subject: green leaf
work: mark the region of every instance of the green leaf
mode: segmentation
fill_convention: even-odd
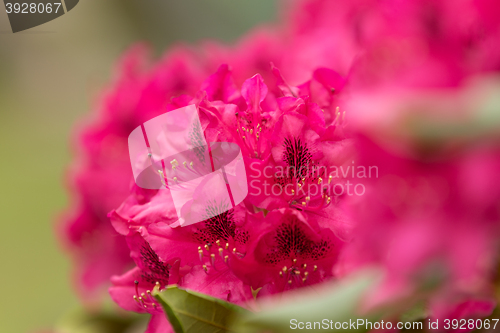
[[[422,320],[428,317],[428,310],[425,302],[421,301],[415,304],[408,310],[401,315],[400,320],[402,322],[410,322]]]
[[[166,313],[169,321],[173,327],[176,333],[187,333],[202,332],[206,333],[231,332],[237,332],[230,328],[232,321],[239,316],[247,315],[248,311],[234,304],[225,301],[192,291],[180,289],[176,286],[170,286],[162,291],[155,294],[155,297],[162,306]]]
[[[359,313],[360,302],[367,292],[379,279],[379,274],[375,272],[365,272],[361,275],[350,277],[328,288],[321,287],[304,295],[304,292],[292,293],[282,297],[279,305],[271,303],[263,307],[259,313],[251,313],[239,319],[234,326],[235,331],[244,333],[265,332],[271,332],[276,333],[293,331],[292,324],[293,318],[298,322],[321,322],[325,319],[335,322],[344,322],[355,321],[361,318],[372,321],[380,318],[380,314],[363,314]],[[365,328],[353,329],[339,329],[343,332],[367,332]],[[308,330],[308,332],[322,332],[326,330],[321,328],[316,330]]]

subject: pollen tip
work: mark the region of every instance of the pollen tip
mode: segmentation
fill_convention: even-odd
[[[292,284],[292,280],[288,280],[288,284]]]
[[[314,265],[313,267],[313,271],[316,271],[317,269],[317,265]]]
[[[303,264],[302,266],[304,270],[305,269],[307,268],[307,264]]]
[[[224,260],[227,264],[228,259],[228,255],[227,254],[224,258]]]
[[[287,266],[285,266],[282,268],[283,272],[287,272]]]

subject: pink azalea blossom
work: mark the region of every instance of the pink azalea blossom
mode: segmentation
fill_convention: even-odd
[[[475,118],[467,85],[471,77],[500,71],[500,5],[490,0],[459,0],[459,6],[456,1],[303,0],[292,5],[284,27],[254,30],[233,48],[210,42],[202,43],[199,54],[186,47],[177,47],[155,65],[148,65],[141,47],[132,50],[122,61],[117,82],[98,107],[98,117],[77,138],[82,158],[70,174],[70,182],[78,194],[76,211],[68,216],[61,233],[77,259],[79,282],[83,294],[94,291],[111,279],[110,297],[125,310],[152,314],[148,332],[171,332],[166,316],[148,292],[174,283],[251,309],[255,290],[260,297],[320,283],[375,264],[387,273],[384,282],[369,296],[368,305],[382,305],[408,297],[426,301],[432,319],[482,318],[490,314],[496,303],[491,297],[498,247],[500,153],[489,136],[458,137],[426,136],[434,125],[464,124]],[[229,211],[229,202],[215,200],[210,204],[211,215],[200,223],[184,226],[180,221],[190,214],[204,215],[199,203],[221,192],[207,176],[203,188],[194,191],[181,210],[174,207],[170,191],[145,189],[133,184],[126,139],[133,129],[156,116],[190,105],[194,105],[207,143],[228,142],[240,146],[248,178],[234,180],[248,186],[249,197]],[[378,170],[373,177],[358,173],[357,167]],[[362,185],[362,195],[349,195],[349,186]],[[133,261],[136,267],[122,274]]]
[[[186,276],[183,285],[187,288],[208,294],[225,300],[244,305],[246,301],[251,300],[251,289],[235,277],[228,266],[233,259],[247,255],[247,244],[256,231],[259,230],[258,222],[246,208],[241,204],[203,222],[189,226],[173,228],[163,223],[159,223],[152,225],[148,228],[149,232],[148,241],[153,249],[163,258],[180,258],[182,265],[192,267],[190,274]],[[218,209],[217,204],[212,209]]]
[[[333,275],[333,266],[336,262],[343,243],[329,228],[319,226],[313,219],[306,220],[305,216],[295,209],[278,209],[270,212],[262,221],[263,225],[259,233],[252,237],[245,257],[232,261],[231,265],[236,275],[255,290],[261,287],[260,295],[279,293],[292,289],[308,286],[330,279]]]

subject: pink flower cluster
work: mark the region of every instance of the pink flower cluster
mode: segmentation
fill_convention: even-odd
[[[500,236],[500,151],[497,136],[479,136],[464,143],[452,135],[428,141],[415,127],[420,120],[444,126],[461,120],[471,121],[476,110],[466,107],[472,79],[500,72],[500,5],[492,0],[431,1],[371,0],[338,1],[312,0],[295,2],[284,28],[254,31],[232,49],[213,43],[200,44],[198,52],[183,46],[172,49],[155,66],[147,62],[145,46],[134,47],[121,60],[114,83],[98,105],[96,119],[81,129],[76,139],[80,155],[70,173],[71,185],[78,194],[77,204],[61,227],[64,241],[75,256],[78,288],[88,299],[111,279],[110,295],[125,310],[152,313],[149,332],[167,332],[170,328],[162,309],[150,295],[151,290],[175,284],[251,308],[258,289],[257,298],[320,283],[371,265],[383,267],[387,277],[369,300],[374,305],[417,294],[427,302],[430,316],[449,319],[487,316],[495,306],[492,290]],[[232,209],[202,222],[184,227],[172,227],[177,218],[175,208],[168,204],[168,191],[139,189],[133,182],[126,141],[130,131],[154,116],[188,105],[196,105],[207,142],[235,142],[242,150],[249,184],[280,191],[250,191],[246,200]],[[363,196],[337,195],[333,187],[349,183],[353,175],[331,176],[332,167],[377,167],[377,177],[363,177]]]

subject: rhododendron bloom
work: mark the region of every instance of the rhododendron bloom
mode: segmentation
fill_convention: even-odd
[[[331,278],[333,274],[332,268],[338,258],[339,253],[344,242],[337,238],[330,229],[319,226],[313,219],[307,220],[299,211],[290,209],[280,209],[269,212],[262,222],[263,226],[259,233],[250,239],[247,256],[233,262],[234,272],[254,289],[262,288],[261,294],[277,293],[296,288],[313,285]]]
[[[257,219],[242,204],[225,211],[200,223],[184,227],[172,227],[161,223],[152,225],[148,228],[149,232],[148,241],[153,249],[164,259],[179,258],[182,265],[186,265],[193,268],[187,276],[183,283],[185,287],[236,303],[242,304],[251,299],[251,289],[233,275],[228,265],[237,258],[244,257],[247,253],[248,243],[259,229]],[[216,206],[211,208],[217,210],[220,208]]]
[[[101,107],[99,120],[81,136],[85,162],[72,177],[81,199],[74,218],[65,225],[70,242],[83,249],[94,245],[96,252],[85,252],[86,290],[92,290],[112,275],[111,298],[124,309],[153,315],[148,332],[170,331],[165,314],[150,293],[174,284],[252,309],[261,298],[334,280],[375,265],[385,273],[385,278],[369,292],[364,304],[367,309],[405,303],[394,312],[403,312],[414,303],[426,303],[428,319],[484,318],[497,304],[492,292],[498,261],[500,210],[498,128],[495,93],[500,85],[484,75],[500,72],[499,5],[487,0],[462,0],[465,10],[453,10],[454,2],[356,0],[352,1],[306,0],[294,3],[285,27],[251,33],[233,48],[211,43],[203,43],[200,54],[181,47],[147,70],[143,68],[141,48],[130,53],[123,62],[120,79]],[[123,273],[132,260],[136,267]]]

